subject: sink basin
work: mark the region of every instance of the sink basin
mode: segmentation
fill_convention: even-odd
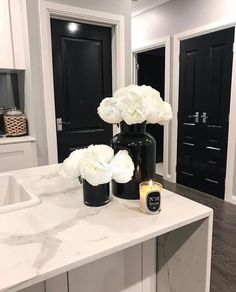
[[[38,204],[40,200],[37,196],[33,194],[31,190],[28,189],[19,182],[17,180],[13,175],[8,174],[6,175],[0,175],[0,213],[2,213],[14,211],[20,209]]]

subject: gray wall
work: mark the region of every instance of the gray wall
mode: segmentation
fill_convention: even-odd
[[[173,0],[143,14],[132,18],[132,49],[141,46],[145,42],[162,37],[175,34],[180,32],[198,27],[209,23],[231,18],[235,18],[236,4],[236,0]]]
[[[41,47],[40,38],[39,21],[38,0],[27,0],[27,12],[29,36],[29,51],[26,58],[30,60],[30,64],[26,69],[26,79],[28,75],[26,82],[26,100],[28,100],[28,107],[26,106],[33,115],[32,120],[31,134],[36,137],[37,141],[38,161],[40,166],[48,163],[46,130],[45,113],[45,107],[43,99],[42,65],[41,60]],[[131,43],[130,4],[129,0],[86,0],[51,0],[55,2],[89,9],[98,10],[111,13],[118,14],[125,16],[125,27],[126,53],[125,57],[126,67],[126,85],[130,84],[131,78]]]

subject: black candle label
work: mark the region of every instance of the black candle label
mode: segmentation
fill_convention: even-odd
[[[160,192],[156,191],[152,191],[148,193],[147,198],[147,209],[151,211],[151,212],[155,212],[159,210],[160,209],[161,197]]]

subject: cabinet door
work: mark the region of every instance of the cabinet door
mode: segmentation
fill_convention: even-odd
[[[14,67],[13,55],[12,40],[11,30],[9,2],[8,0],[1,0],[0,3],[0,37],[1,41],[0,46],[0,68],[9,69],[13,69]]]
[[[45,283],[43,282],[39,282],[41,283],[38,283],[32,286],[25,288],[21,290],[18,291],[21,292],[45,292]]]
[[[20,143],[16,144],[12,144],[0,145],[0,172],[3,171],[18,170],[16,169],[28,168],[37,166],[37,159],[36,154],[35,143]]]
[[[142,245],[140,244],[133,247],[106,257],[96,261],[73,270],[68,273],[69,287],[69,292],[138,292],[142,292]]]
[[[67,273],[65,273],[58,276],[57,276],[45,281],[45,292],[68,292],[68,286],[67,277]]]
[[[15,69],[25,69],[24,44],[24,32],[23,34],[24,26],[24,17],[26,17],[26,6],[25,1],[13,0],[9,0],[10,6],[11,25],[12,29],[12,43],[14,59],[14,65]]]

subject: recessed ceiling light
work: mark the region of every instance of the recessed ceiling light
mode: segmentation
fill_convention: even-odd
[[[68,24],[68,30],[73,33],[77,31],[78,31],[79,27],[79,24],[71,22],[71,23]]]

